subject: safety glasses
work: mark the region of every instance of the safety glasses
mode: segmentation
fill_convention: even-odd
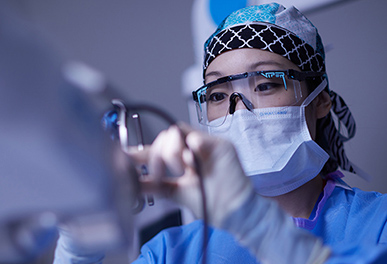
[[[239,109],[246,109],[250,111],[257,108],[278,107],[283,107],[296,105],[302,101],[303,96],[300,82],[310,78],[320,77],[325,74],[322,72],[302,72],[291,69],[287,70],[261,71],[249,72],[233,75],[223,77],[204,85],[197,90],[193,92],[193,98],[196,103],[196,108],[199,122],[204,125],[211,126],[219,126],[223,124],[226,118]]]

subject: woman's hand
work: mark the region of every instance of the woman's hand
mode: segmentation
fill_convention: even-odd
[[[192,129],[185,125],[171,127],[167,130],[160,133],[151,146],[146,147],[144,151],[138,151],[129,148],[128,155],[138,164],[147,164],[149,173],[147,177],[141,180],[143,191],[147,193],[154,193],[173,200],[191,209],[198,218],[202,217],[201,195],[199,178],[203,178],[205,188],[207,209],[210,224],[217,226],[227,214],[238,208],[254,190],[248,179],[244,174],[235,150],[231,143],[226,141]]]

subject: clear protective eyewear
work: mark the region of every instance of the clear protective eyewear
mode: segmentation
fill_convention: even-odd
[[[196,103],[196,107],[199,124],[210,126],[219,126],[223,124],[228,116],[233,115],[234,112],[242,108],[253,112],[253,109],[273,107],[284,107],[297,105],[301,102],[303,97],[300,82],[310,78],[321,77],[325,72],[302,72],[291,69],[288,70],[262,71],[249,72],[233,75],[223,77],[204,85],[197,90],[193,92],[193,98]]]

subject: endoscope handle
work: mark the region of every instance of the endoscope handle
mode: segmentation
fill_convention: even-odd
[[[141,151],[144,149],[144,142],[142,128],[139,114],[137,113],[135,113],[131,116],[134,122],[137,138],[138,145],[138,150]],[[141,166],[140,177],[145,177],[149,174],[148,171],[147,166],[144,164]],[[146,198],[147,198],[147,202],[149,206],[153,206],[154,204],[154,199],[152,195],[147,195]]]

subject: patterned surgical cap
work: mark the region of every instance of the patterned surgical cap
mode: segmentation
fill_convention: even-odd
[[[322,42],[317,30],[309,20],[294,7],[286,9],[281,5],[274,3],[257,6],[250,6],[234,12],[227,17],[218,27],[214,34],[205,43],[204,73],[210,63],[219,55],[230,50],[244,48],[256,48],[276,53],[288,59],[298,66],[302,71],[308,71],[325,72],[325,65],[324,60],[325,56]]]

